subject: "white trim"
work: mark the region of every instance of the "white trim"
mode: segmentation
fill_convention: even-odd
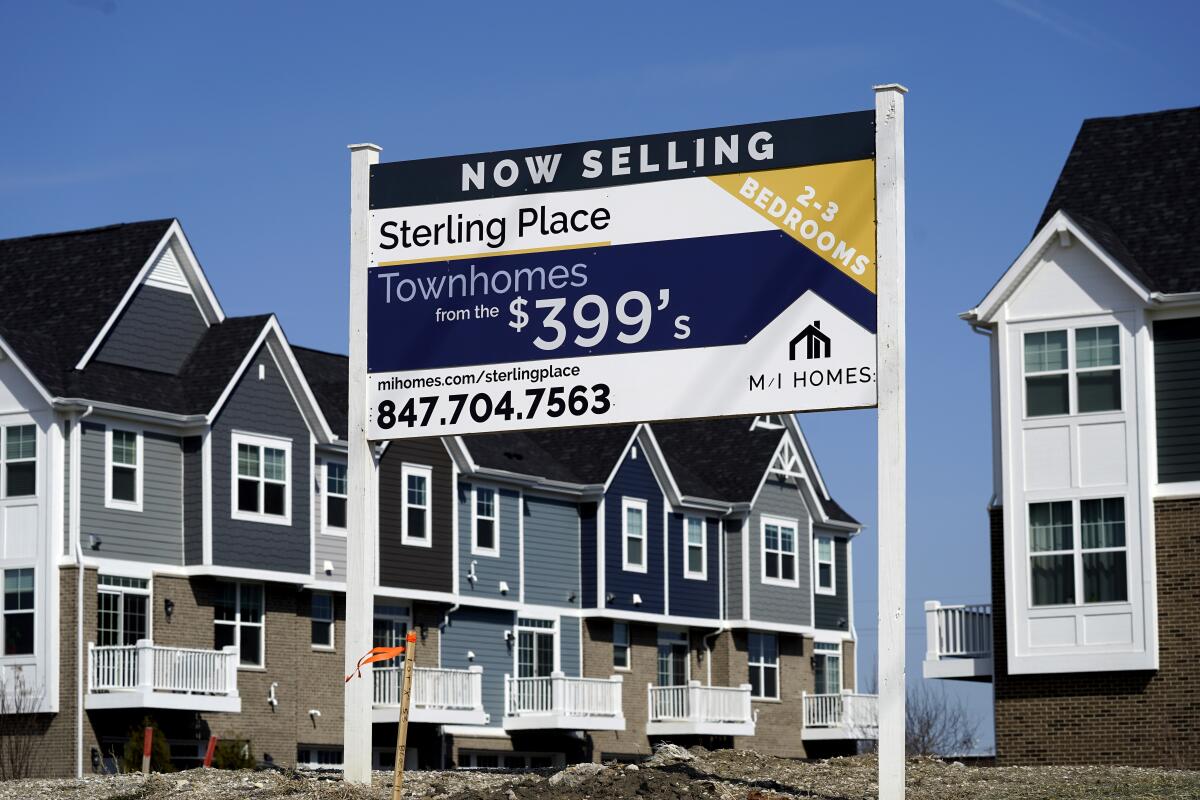
[[[742,554],[741,571],[742,612],[741,619],[749,620],[751,616],[751,592],[750,587],[751,583],[749,566],[750,562],[750,546],[749,539],[752,534],[751,528],[753,518],[750,513],[742,517],[741,534],[741,546]]]
[[[329,500],[331,497],[345,499],[348,507],[348,473],[345,479],[347,483],[345,494],[333,494],[329,487],[329,466],[334,465],[347,469],[345,461],[322,457],[320,492],[321,504],[321,533],[326,535],[337,536],[344,538],[348,534],[345,526],[338,528],[329,524]]]
[[[135,463],[133,467],[135,474],[135,501],[115,500],[112,495],[113,490],[112,473],[115,465],[113,461],[113,440],[114,426],[106,424],[104,440],[104,471],[104,503],[106,508],[126,511],[143,512],[143,478],[145,465],[144,458],[144,430],[130,426],[118,428],[122,433],[132,433],[135,437]],[[123,468],[129,468],[130,465],[119,465]]]
[[[812,537],[813,548],[812,569],[812,582],[814,589],[814,593],[824,595],[837,595],[836,561],[837,563],[836,548],[837,538],[831,535],[817,534]],[[820,574],[819,566],[824,563],[829,563],[830,569],[831,586],[822,588],[819,578]],[[822,540],[828,540],[830,544],[830,559],[826,562],[820,560],[818,543]]]
[[[596,550],[597,554],[596,565],[597,578],[596,583],[596,608],[602,610],[607,607],[606,572],[606,557],[605,504],[606,500],[602,497],[597,503],[596,516]]]
[[[230,510],[232,519],[249,522],[288,526],[292,525],[293,466],[292,439],[259,434],[247,433],[235,430],[231,432],[230,456],[231,462]],[[238,506],[238,483],[242,478],[256,480],[258,484],[258,506],[265,510],[265,483],[280,484],[275,480],[268,481],[265,477],[265,449],[281,450],[285,453],[284,515],[267,514],[263,509],[255,512],[240,510]],[[259,449],[259,474],[257,478],[238,475],[238,449],[241,444]]]
[[[682,517],[681,535],[683,554],[683,575],[685,579],[703,581],[707,581],[708,536],[707,521],[705,517],[685,513]],[[689,538],[689,525],[692,521],[700,524],[701,540],[700,546],[701,552],[701,569],[698,573],[690,570],[690,552],[692,545]]]
[[[477,482],[472,482],[469,499],[470,507],[470,551],[472,555],[500,558],[501,554],[501,533],[500,529],[501,509],[501,493],[497,487],[489,485],[481,485]],[[482,518],[491,520],[493,545],[490,549],[478,546],[478,523],[480,519],[478,507],[478,494],[481,489],[492,493],[492,516]]]
[[[202,565],[211,565],[213,561],[213,521],[212,516],[214,495],[213,491],[212,450],[212,431],[209,429],[204,432],[201,445],[202,473]]]
[[[760,580],[762,584],[795,588],[799,588],[799,541],[800,533],[799,520],[765,515],[760,515],[759,538],[760,562]],[[782,530],[789,527],[793,534],[792,548],[791,555],[793,559],[793,578],[789,580],[781,577],[772,578],[768,577],[766,567],[767,546],[765,538],[765,529],[769,525],[780,529],[780,548],[772,552],[779,553],[780,576],[782,576],[783,556],[790,554],[782,548]]]
[[[1152,499],[1179,499],[1200,497],[1200,481],[1187,481],[1189,482],[1159,483],[1153,487]]]
[[[328,623],[330,643],[326,645],[320,645],[311,641],[311,629],[310,632],[310,645],[312,650],[324,652],[336,651],[336,602],[333,592],[326,589],[310,591],[310,622]],[[329,613],[328,619],[322,618],[318,619],[314,614],[313,601],[317,595],[327,596],[330,600]]]
[[[245,670],[254,671],[265,671],[267,667],[266,660],[267,591],[265,583],[258,581],[227,580],[219,582],[233,584],[235,588],[234,603],[235,619],[231,621],[216,619],[215,612],[213,620],[214,627],[220,625],[234,627],[234,645],[238,648],[239,656],[238,667],[239,671]],[[242,586],[253,585],[259,587],[262,593],[262,605],[260,611],[261,617],[258,623],[242,621]],[[241,663],[241,634],[243,626],[248,627],[256,627],[260,630],[259,643],[259,660],[255,663]]]
[[[648,504],[646,500],[622,496],[621,534],[622,558],[622,570],[625,571],[646,574],[648,570],[647,560],[648,554]],[[631,535],[628,528],[628,511],[634,509],[641,511],[642,529],[640,536],[636,537]],[[640,538],[641,544],[641,564],[631,563],[628,559],[628,540],[632,538]]]
[[[401,469],[401,544],[405,546],[415,546],[427,548],[432,548],[433,481],[432,476],[432,467],[404,462]],[[410,476],[423,478],[425,482],[425,514],[424,537],[410,535],[409,530],[409,517],[408,480]]]
[[[558,615],[536,615],[532,613],[522,614],[520,609],[514,613],[513,625],[512,672],[513,677],[520,677],[520,635],[522,631],[534,634],[549,634],[552,639],[553,647],[551,673],[561,672],[561,651],[560,621]],[[529,619],[539,619],[553,623],[551,627],[540,627],[524,626],[519,623],[522,618]],[[538,652],[535,643],[533,650],[535,660]],[[525,677],[538,677],[534,675]]]
[[[752,702],[770,701],[780,701],[782,697],[782,669],[779,636],[778,632],[749,629],[747,637],[747,679],[749,683],[749,673],[756,666],[760,668],[764,675],[766,669],[773,668],[775,672],[775,693],[771,695],[764,694],[756,695],[751,691]],[[775,648],[775,659],[772,664],[765,661],[754,661],[751,651],[750,637],[755,635],[768,636],[774,638]]]
[[[524,521],[526,509],[526,498],[523,491],[518,490],[517,497],[518,543],[518,599],[523,605],[525,601],[525,530]],[[581,518],[578,504],[575,509],[577,521],[577,532],[576,541],[581,541],[579,534],[581,530]],[[582,595],[582,586],[580,585],[578,594]],[[582,583],[582,567],[580,568],[580,577]],[[582,564],[582,555],[579,560]],[[582,644],[582,634],[580,640]]]

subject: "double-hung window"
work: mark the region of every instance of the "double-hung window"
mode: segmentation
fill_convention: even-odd
[[[149,580],[142,578],[134,578],[100,574],[98,578],[98,620],[97,624],[98,642],[99,646],[130,646],[143,639],[148,639],[150,634],[148,611],[150,596]]]
[[[613,621],[613,665],[615,669],[624,670],[630,669],[630,634],[629,623]]]
[[[482,486],[474,486],[472,491],[473,497],[472,538],[472,554],[499,556],[498,500],[499,496],[495,489]]]
[[[214,609],[214,643],[217,650],[227,646],[238,646],[240,663],[243,667],[261,667],[265,666],[264,588],[262,584],[241,582],[223,582],[218,583],[216,603]]]
[[[1025,411],[1027,417],[1118,411],[1122,408],[1121,389],[1121,354],[1119,325],[1024,333],[1023,356],[1025,379]]]
[[[4,656],[34,654],[35,608],[35,585],[33,568],[20,568],[3,570],[4,585],[3,628]]]
[[[841,647],[840,643],[814,642],[814,651],[813,655],[815,694],[840,694],[842,690]]]
[[[779,699],[779,662],[778,639],[776,634],[766,633],[750,632],[748,636],[748,663],[752,697],[760,699]]]
[[[684,554],[685,560],[684,577],[688,579],[707,580],[707,547],[705,531],[705,522],[703,518],[689,516],[684,518]]]
[[[797,567],[798,551],[797,522],[763,516],[762,523],[762,583],[790,586],[799,586]]]
[[[622,498],[622,522],[623,570],[643,573],[647,572],[647,503],[644,499]]]
[[[428,547],[432,547],[432,514],[431,503],[432,471],[429,467],[405,464],[402,468],[403,498],[402,502],[401,535],[401,544]]]
[[[334,462],[325,462],[325,481],[326,491],[324,499],[325,513],[325,529],[344,534],[347,526],[347,468],[345,464]]]
[[[815,590],[818,594],[836,594],[835,559],[835,548],[833,536],[816,536],[814,540]]]
[[[4,497],[32,496],[36,494],[36,426],[30,425],[7,426],[3,432],[3,449],[0,453],[3,461],[3,471],[0,477]]]
[[[311,640],[313,649],[334,649],[334,607],[332,594],[325,592],[313,592],[311,596]]]
[[[290,460],[291,442],[286,440],[252,436],[234,433],[233,437],[234,495],[233,517],[237,519],[290,525],[291,501]]]
[[[142,511],[143,435],[139,432],[109,428],[106,432],[106,507],[137,511]]]
[[[1030,592],[1032,606],[1036,607],[1117,602],[1128,600],[1127,547],[1125,529],[1125,500],[1119,497],[1033,503],[1029,507]]]

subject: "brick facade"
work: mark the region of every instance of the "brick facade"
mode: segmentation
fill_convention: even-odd
[[[1002,508],[991,511],[996,763],[1000,764],[1077,764],[1108,763],[1194,769],[1200,768],[1200,682],[1195,675],[1200,658],[1200,592],[1197,588],[1200,568],[1200,499],[1154,501],[1154,515],[1158,602],[1159,670],[1064,674],[1008,675]]]

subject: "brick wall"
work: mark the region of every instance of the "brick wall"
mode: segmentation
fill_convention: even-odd
[[[1154,512],[1158,594],[1159,670],[1068,674],[1008,675],[1004,585],[1003,517],[1001,508],[991,511],[992,574],[995,654],[995,729],[998,764],[1073,764],[1106,763],[1200,769],[1200,644],[1196,632],[1200,625],[1200,499],[1155,501]]]
[[[798,635],[779,633],[778,637],[779,653],[779,700],[755,700],[752,707],[758,714],[754,737],[736,737],[733,744],[737,748],[752,749],[761,753],[785,757],[801,758],[807,755],[802,736],[803,693],[814,693],[815,685],[811,662],[812,642]],[[747,648],[748,632],[743,629],[723,633],[720,638],[730,640],[726,649],[729,666],[729,685],[738,685],[749,682],[748,652]]]
[[[650,624],[629,623],[630,635],[630,669],[626,671],[613,671],[612,620],[587,617],[583,627],[583,656],[582,675],[586,677],[605,678],[617,674],[623,675],[622,702],[625,725],[625,731],[595,731],[590,733],[593,760],[599,760],[602,753],[629,756],[649,755],[651,751],[645,730],[648,714],[647,685],[657,681],[657,626]]]

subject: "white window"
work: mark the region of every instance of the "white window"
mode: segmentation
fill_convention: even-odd
[[[657,638],[657,686],[684,686],[688,684],[690,668],[689,657],[689,635],[687,629],[683,630],[659,627]]]
[[[431,505],[432,471],[429,467],[405,464],[402,468],[403,498],[402,507],[402,544],[427,547],[432,547],[432,513]]]
[[[820,594],[836,595],[835,557],[835,545],[833,537],[827,536],[816,536],[814,540],[814,552],[815,592]]]
[[[622,498],[623,570],[643,573],[647,572],[647,504],[645,500],[629,498]]]
[[[3,639],[5,656],[22,655],[30,655],[34,654],[35,614],[35,585],[33,568],[4,569]]]
[[[519,618],[517,622],[517,674],[519,678],[540,677],[549,677],[557,667],[557,651],[555,638],[556,624],[554,620],[527,618]]]
[[[795,587],[799,585],[799,577],[797,568],[798,554],[798,524],[794,521],[763,517],[761,522],[762,562],[762,583]]]
[[[815,689],[815,694],[840,694],[842,690],[841,643],[814,642],[813,660]]]
[[[488,487],[474,486],[472,490],[472,554],[500,556],[499,528],[498,523],[499,494],[496,490]]]
[[[231,645],[239,648],[241,666],[260,668],[265,665],[264,590],[263,584],[225,581],[217,583],[217,597],[214,606],[214,643],[217,650]]]
[[[36,459],[37,453],[36,426],[30,425],[7,426],[3,432],[3,448],[0,452],[0,460],[3,464],[3,469],[0,473],[2,496],[7,497],[30,496],[36,495]]]
[[[1127,548],[1125,530],[1125,498],[1092,498],[1079,500],[1033,503],[1029,505],[1030,602],[1033,607],[1123,602],[1128,601]]]
[[[313,592],[311,599],[311,628],[312,648],[317,649],[333,649],[335,644],[334,635],[334,604],[332,595],[325,592]]]
[[[1120,328],[1116,325],[1024,333],[1025,412],[1027,417],[1033,417],[1118,411],[1122,408]]]
[[[776,634],[751,632],[748,635],[748,663],[752,697],[762,699],[779,699],[779,669],[778,640]]]
[[[325,527],[326,531],[338,534],[345,534],[347,525],[347,468],[345,464],[334,462],[325,462],[325,494],[324,499]]]
[[[407,606],[378,604],[374,606],[373,625],[373,647],[399,647],[405,645],[410,613]],[[395,658],[373,663],[373,668],[380,669],[396,668],[404,661],[403,653]]]
[[[151,597],[148,579],[103,575],[98,575],[98,616],[97,620],[98,644],[102,646],[135,645],[139,640],[150,638],[149,619],[148,611]]]
[[[325,770],[339,770],[343,768],[343,751],[341,747],[321,746],[302,746],[298,747],[297,756],[297,767],[302,769]]]
[[[684,518],[683,531],[684,535],[684,577],[688,579],[707,580],[707,542],[705,532],[705,522],[703,518],[689,516]]]
[[[291,441],[236,433],[232,437],[233,485],[232,489],[233,499],[232,516],[236,519],[287,525],[291,525]]]
[[[109,508],[137,511],[142,511],[143,435],[139,432],[109,428],[106,432],[106,482],[105,505]]]
[[[613,621],[613,665],[616,670],[630,670],[630,632],[629,623]]]

